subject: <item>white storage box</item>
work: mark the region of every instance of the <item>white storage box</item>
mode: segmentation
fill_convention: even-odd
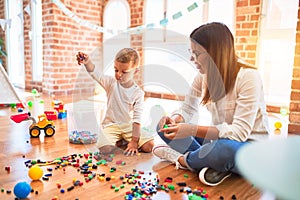
[[[94,101],[82,100],[77,102],[64,105],[67,112],[67,120],[69,140],[70,143],[81,144],[89,144],[97,142],[98,134],[100,131],[101,123],[105,114],[106,107],[105,103]]]

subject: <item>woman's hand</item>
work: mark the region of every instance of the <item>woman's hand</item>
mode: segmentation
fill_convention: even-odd
[[[164,136],[169,139],[171,140],[176,139],[181,139],[186,137],[193,136],[195,137],[197,133],[197,125],[182,123],[179,123],[175,124],[169,124],[168,127],[162,128],[158,131],[160,132],[164,132]]]
[[[164,128],[165,125],[170,126],[168,125],[175,124],[175,121],[171,118],[168,116],[163,116],[160,120],[158,124],[160,129]]]
[[[164,132],[164,136],[168,139],[173,140],[176,136],[178,132],[180,124],[169,124],[165,126],[158,131],[160,132]]]

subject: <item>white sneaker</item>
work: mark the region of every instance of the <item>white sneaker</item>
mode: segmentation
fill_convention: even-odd
[[[167,145],[158,145],[154,147],[152,151],[154,155],[162,159],[164,159],[176,165],[175,169],[189,169],[187,168],[182,166],[178,161],[179,157],[183,155],[170,147]]]

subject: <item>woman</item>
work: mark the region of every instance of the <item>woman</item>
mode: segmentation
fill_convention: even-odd
[[[212,22],[201,26],[197,28],[190,34],[191,46],[191,59],[195,64],[200,73],[196,77],[187,96],[180,110],[176,112],[170,117],[166,116],[161,119],[158,126],[158,134],[165,141],[167,145],[159,145],[153,148],[154,155],[167,160],[175,164],[177,168],[188,169],[192,171],[199,172],[200,181],[207,185],[214,186],[219,184],[232,173],[239,173],[235,163],[235,155],[237,151],[251,140],[260,138],[268,135],[268,122],[262,82],[259,73],[255,68],[240,62],[236,55],[234,45],[234,39],[230,31],[227,26],[221,23]],[[199,105],[206,106],[211,113],[212,119],[212,126],[201,126],[190,123],[192,119],[198,116],[198,109]]]

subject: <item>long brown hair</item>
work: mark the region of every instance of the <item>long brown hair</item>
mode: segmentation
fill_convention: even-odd
[[[221,23],[215,22],[202,25],[194,30],[190,35],[191,41],[195,42],[205,48],[207,52],[210,56],[210,61],[207,72],[207,82],[206,89],[201,102],[204,105],[210,101],[216,102],[225,96],[229,92],[233,89],[236,79],[238,73],[241,67],[238,63],[238,59],[236,55],[234,44],[234,40],[233,36],[227,26]]]

